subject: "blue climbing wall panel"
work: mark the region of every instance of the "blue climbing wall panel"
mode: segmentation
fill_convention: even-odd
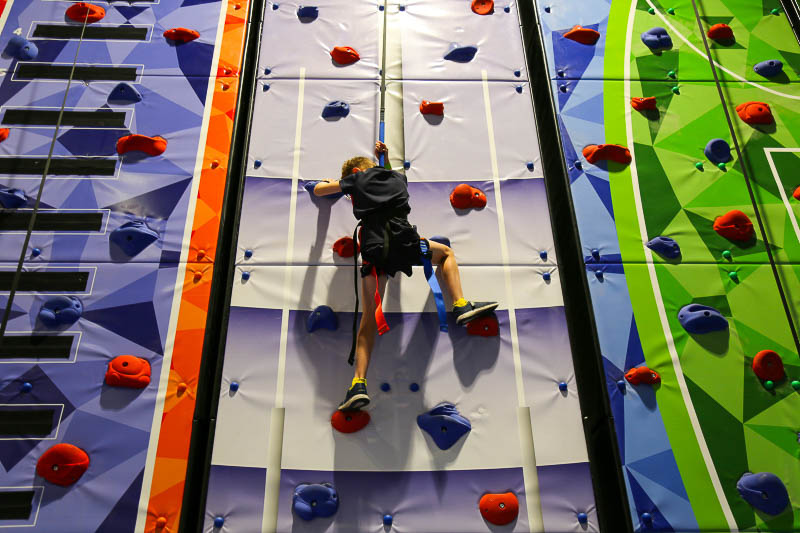
[[[383,305],[391,331],[377,340],[368,377],[370,422],[358,432],[345,434],[333,429],[330,420],[353,375],[346,363],[354,301],[352,261],[333,252],[334,241],[352,234],[355,223],[349,198],[316,198],[303,188],[304,181],[339,177],[342,161],[356,155],[369,156],[378,133],[383,5],[370,0],[317,2],[317,19],[301,20],[294,2],[267,2],[264,13],[258,73],[222,379],[205,518],[205,531],[376,531],[393,526],[399,531],[597,531],[597,519],[562,299],[516,5],[498,1],[492,15],[473,14],[468,2],[451,0],[392,2],[388,5],[386,122],[391,164],[408,175],[412,221],[423,236],[448,236],[456,253],[467,298],[498,301],[499,336],[472,336],[451,321],[448,333],[440,333],[434,303],[420,268],[389,282]],[[471,422],[471,431],[444,452],[417,426],[417,416],[446,401]],[[308,484],[330,483],[339,494],[338,512],[305,522],[291,507],[296,488]],[[519,499],[519,514],[509,526],[496,526],[483,519],[477,503],[484,494],[510,492]],[[449,203],[450,192],[462,182],[483,190],[488,202],[482,210],[455,210]],[[306,321],[316,306],[329,305],[338,316],[339,329],[307,332]],[[442,59],[453,42],[479,50],[471,62],[461,63]],[[336,46],[352,46],[361,58],[349,66],[336,65],[329,52]],[[322,118],[323,107],[336,100],[350,104],[347,117]],[[421,115],[421,100],[444,102],[444,116]]]

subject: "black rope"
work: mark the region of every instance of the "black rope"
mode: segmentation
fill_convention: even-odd
[[[727,123],[730,131],[738,159],[741,163],[741,169],[758,225],[775,281],[798,355],[800,355],[800,340],[792,316],[790,307],[780,279],[778,269],[771,251],[765,228],[747,169],[746,159],[739,145],[734,125],[729,112],[727,104],[708,42],[696,1],[692,0],[693,9],[706,52]]]
[[[90,11],[87,9],[74,58],[56,123],[53,137],[50,146],[32,211],[12,282],[0,329],[0,346],[2,346],[14,299],[20,279],[31,236],[34,228],[45,184],[62,120],[69,92],[74,75]]]

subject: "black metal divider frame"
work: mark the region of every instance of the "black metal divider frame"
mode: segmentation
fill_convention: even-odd
[[[586,275],[560,135],[544,51],[543,35],[533,0],[521,0],[518,4],[522,34],[543,164],[545,184],[564,299],[564,304],[582,415],[600,530],[609,533],[633,532],[614,423],[606,388],[605,375]],[[546,73],[537,77],[534,73]]]

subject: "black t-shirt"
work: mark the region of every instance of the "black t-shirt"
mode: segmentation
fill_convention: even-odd
[[[371,218],[371,215],[392,217],[400,214],[407,215],[410,211],[406,176],[395,171],[379,167],[375,167],[344,177],[339,182],[342,192],[351,196],[353,203],[353,214],[358,219]]]

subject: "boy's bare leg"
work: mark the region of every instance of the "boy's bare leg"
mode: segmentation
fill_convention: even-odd
[[[451,248],[434,241],[428,241],[432,254],[432,263],[438,266],[442,273],[443,279],[451,299],[455,302],[463,298],[463,294],[457,262],[454,253]]]
[[[362,315],[356,343],[355,368],[354,378],[359,379],[366,377],[377,330],[377,325],[375,319],[375,304],[374,297],[376,282],[374,275],[370,275],[362,278]],[[387,279],[385,275],[379,275],[378,280],[380,287],[381,298],[383,298]]]

